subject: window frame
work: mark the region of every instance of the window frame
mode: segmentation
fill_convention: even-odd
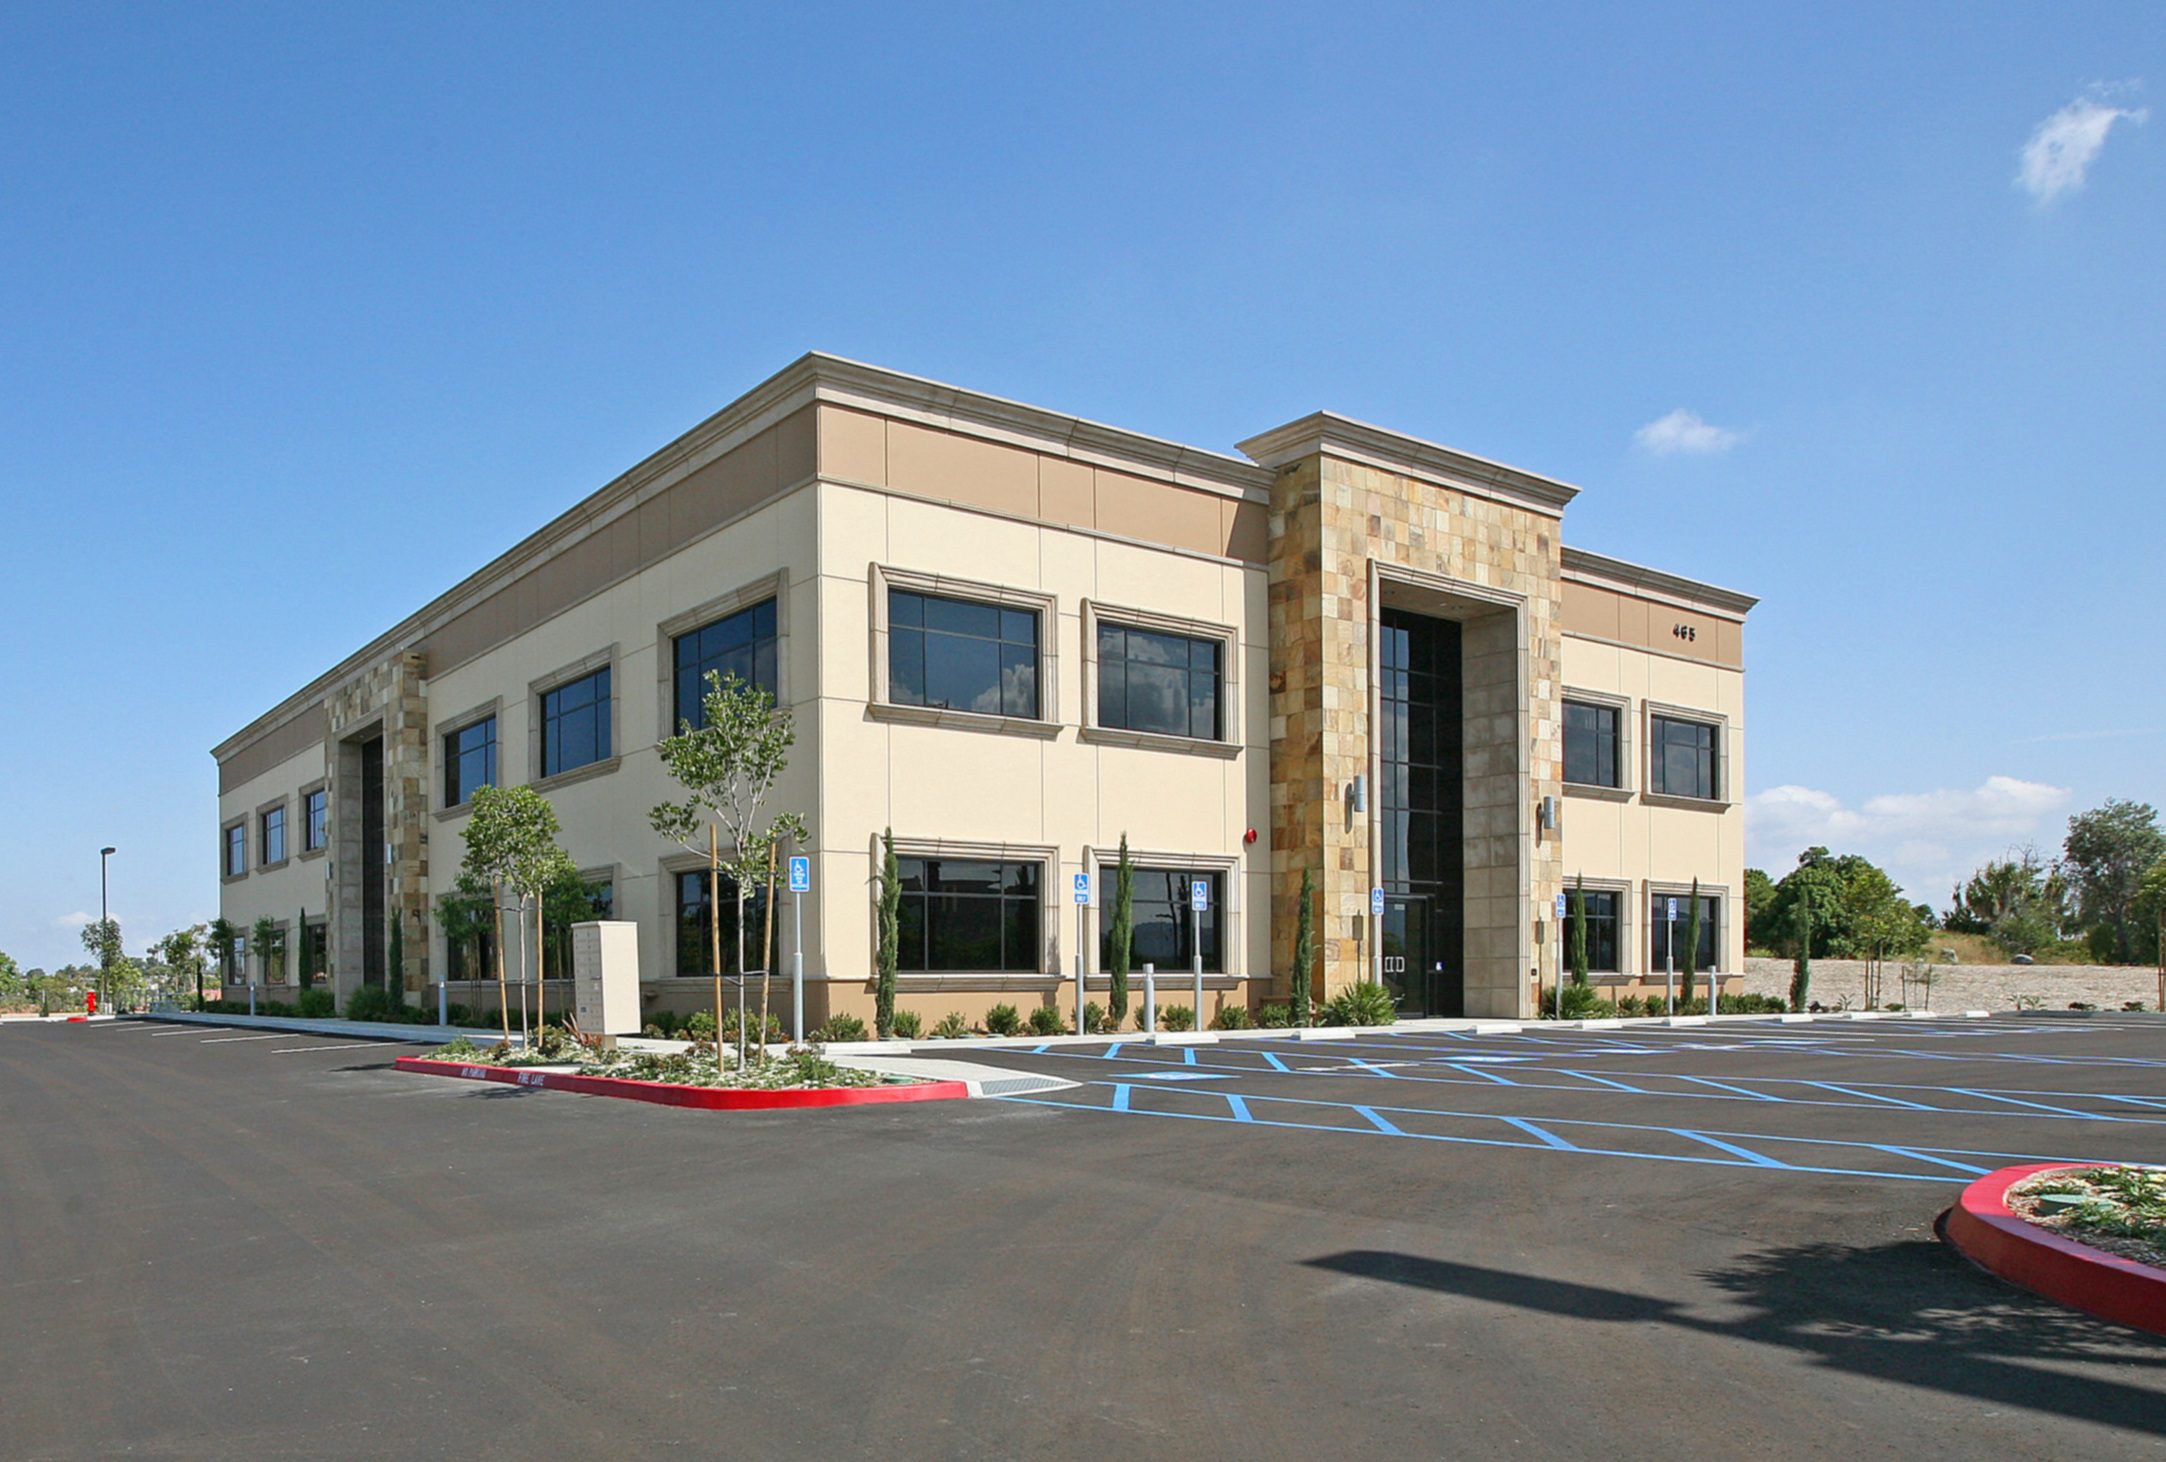
[[[1656,949],[1657,928],[1667,921],[1655,918],[1655,900],[1675,897],[1688,906],[1692,890],[1689,881],[1683,883],[1649,880],[1645,886],[1642,904],[1648,916],[1644,942],[1647,959],[1647,979],[1660,982],[1667,970]],[[1729,931],[1728,921],[1733,915],[1729,888],[1725,885],[1712,885],[1702,882],[1698,895],[1715,906],[1711,929],[1703,926],[1703,938],[1712,938],[1715,957],[1713,965],[1701,965],[1696,970],[1696,977],[1704,977],[1711,972],[1726,975],[1742,973],[1724,967]],[[1680,907],[1680,939],[1690,917],[1689,907]]]
[[[1062,634],[1056,596],[1046,593],[873,564],[868,579],[871,601],[870,668],[868,713],[873,719],[1023,735],[1046,740],[1061,730],[1057,646]],[[890,594],[893,590],[1034,613],[1037,617],[1037,716],[1026,717],[896,703],[892,696],[891,667]]]
[[[1232,626],[1084,599],[1081,614],[1082,694],[1079,737],[1084,741],[1231,758],[1243,751],[1246,725],[1242,703],[1245,680],[1240,667],[1242,652],[1238,631]],[[1099,640],[1101,628],[1107,625],[1216,643],[1219,647],[1218,736],[1205,738],[1106,726],[1100,718],[1101,674]]]
[[[290,820],[287,799],[282,796],[259,805],[254,812],[254,828],[258,849],[258,866],[262,869],[273,869],[284,866],[290,859],[292,853]],[[278,856],[271,857],[273,822],[275,817],[278,836]]]
[[[1064,982],[1061,957],[1073,957],[1060,917],[1070,906],[1066,901],[1066,874],[1074,865],[1062,865],[1057,846],[896,835],[894,845],[897,857],[1036,863],[1040,866],[1038,968],[1028,971],[898,971],[898,988],[923,993],[950,991],[1041,991]],[[879,878],[867,878],[868,917],[866,955],[870,969],[877,961]],[[871,868],[879,869],[883,850],[878,835],[870,839]]]
[[[1719,810],[1730,806],[1731,757],[1728,719],[1714,712],[1648,701],[1643,707],[1644,749],[1640,756],[1645,776],[1643,798],[1651,804]],[[1706,729],[1710,735],[1711,796],[1669,791],[1662,785],[1657,773],[1662,748],[1656,733],[1657,723],[1666,721],[1681,723]]]
[[[679,968],[683,951],[680,927],[682,920],[681,879],[694,874],[704,879],[710,870],[707,857],[696,855],[673,855],[661,860],[661,875],[657,881],[662,922],[669,954],[662,967],[664,981],[712,980],[714,972],[704,969],[688,972]],[[725,930],[721,948],[726,962],[735,952],[735,937]],[[746,917],[756,919],[762,897],[757,893],[747,900]],[[748,961],[758,956],[759,944],[748,928],[746,952]],[[622,887],[621,881],[613,880],[612,905]],[[740,978],[739,972],[722,971],[726,982]],[[615,912],[619,920],[627,916],[619,907]],[[778,939],[776,952],[780,954],[782,942]],[[725,868],[722,877],[729,877]]]
[[[438,721],[432,729],[432,753],[433,797],[436,803],[435,817],[443,819],[465,815],[471,808],[472,789],[467,789],[465,799],[454,803],[449,800],[450,754],[448,740],[489,721],[494,721],[494,781],[489,785],[502,786],[511,785],[506,759],[502,698],[497,697],[464,713]]]
[[[529,765],[534,775],[529,785],[547,790],[611,772],[621,764],[623,747],[621,743],[623,691],[617,644],[612,645],[531,681],[528,686],[529,728]],[[559,771],[548,771],[546,698],[581,681],[606,672],[610,680],[606,710],[601,718],[602,735],[607,737],[608,752],[591,761]]]
[[[297,795],[298,822],[301,834],[301,846],[294,856],[304,859],[323,856],[328,851],[330,831],[330,801],[328,780],[319,780],[303,787]],[[311,802],[319,796],[324,800],[324,818],[321,841],[310,842],[315,830],[311,814]]]
[[[1558,734],[1560,781],[1566,794],[1624,801],[1633,795],[1637,787],[1635,720],[1630,697],[1567,687],[1560,696]],[[1572,781],[1566,773],[1569,765],[1566,744],[1569,733],[1569,707],[1575,704],[1608,711],[1616,718],[1616,783],[1608,784]]]
[[[1243,885],[1258,870],[1244,866],[1241,856],[1185,852],[1133,847],[1128,850],[1131,862],[1137,866],[1220,875],[1224,905],[1221,911],[1221,940],[1226,968],[1218,973],[1206,971],[1204,978],[1208,989],[1233,989],[1250,978],[1247,943],[1248,931]],[[1111,919],[1113,884],[1119,856],[1118,845],[1085,847],[1083,870],[1091,875],[1093,896],[1089,917],[1092,958],[1086,986],[1093,990],[1109,988],[1109,979],[1095,953],[1104,946],[1104,932]],[[1140,979],[1141,961],[1131,968],[1132,986]],[[1190,977],[1185,965],[1175,973],[1183,982]],[[1066,885],[1054,892],[1066,898]]]
[[[656,735],[658,742],[679,734],[676,719],[676,640],[771,600],[776,606],[776,702],[779,707],[793,705],[790,667],[791,601],[787,571],[777,571],[748,582],[658,622],[655,632],[656,672]],[[621,755],[621,743],[615,743]]]
[[[1563,892],[1569,897],[1580,886],[1590,896],[1600,894],[1614,897],[1616,906],[1616,947],[1617,969],[1603,970],[1596,968],[1590,959],[1589,981],[1618,983],[1631,981],[1638,964],[1635,938],[1639,925],[1633,916],[1634,902],[1640,888],[1631,879],[1573,875],[1563,883]],[[1568,901],[1564,951],[1564,967],[1569,969],[1569,905]]]
[[[1208,977],[1225,975],[1229,952],[1228,945],[1231,918],[1226,903],[1226,889],[1231,877],[1227,870],[1138,860],[1131,849],[1131,864],[1135,874],[1170,875],[1184,884],[1197,877],[1216,880],[1217,892],[1211,911],[1218,950],[1217,969],[1207,959],[1203,973]],[[1158,965],[1157,974],[1192,975],[1191,965],[1179,947],[1187,942],[1189,911],[1184,886],[1183,897],[1172,902],[1169,910],[1176,930],[1176,952],[1171,962]],[[1110,916],[1099,922],[1096,941],[1097,974],[1110,976]],[[1105,868],[1109,916],[1114,867]],[[1132,952],[1131,973],[1139,973],[1145,960]]]
[[[900,923],[906,928],[913,921],[912,907],[923,906],[915,917],[924,945],[915,957],[907,946],[907,939],[899,940],[897,973],[928,977],[961,977],[978,976],[1000,978],[1042,974],[1046,964],[1046,884],[1049,866],[1041,860],[1026,856],[942,852],[897,854],[898,870],[921,864],[929,870],[943,863],[984,864],[1000,870],[997,891],[990,894],[902,890]],[[977,905],[993,905],[1000,948],[1000,964],[995,967],[972,966],[936,967],[930,958],[934,943],[933,908],[942,899],[966,899]],[[1027,958],[1028,964],[1010,962],[1008,922],[1011,908],[1029,909],[1035,918],[1029,949],[1017,958]],[[1010,892],[1007,886],[1009,869],[1036,869],[1035,896]],[[926,963],[911,968],[906,962],[917,956]]]
[[[246,878],[249,872],[249,860],[248,815],[229,819],[221,824],[220,847],[221,883],[230,883]],[[237,849],[233,838],[236,832],[240,835]],[[236,851],[238,855],[238,867],[236,867]]]

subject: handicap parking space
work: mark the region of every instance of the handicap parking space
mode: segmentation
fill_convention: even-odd
[[[2106,1018],[2094,1022],[2006,1017],[1957,1021],[1835,1021],[1582,1030],[1530,1028],[1518,1033],[1364,1031],[1325,1043],[1272,1038],[1179,1046],[1125,1040],[1090,1046],[1047,1044],[1008,1059],[1079,1083],[1071,1090],[1010,1100],[1091,1113],[1267,1129],[1296,1142],[1380,1139],[1537,1155],[1538,1162],[1629,1160],[1775,1174],[1810,1174],[1907,1182],[1960,1183],[2000,1167],[2031,1161],[2166,1161],[2166,1022]]]

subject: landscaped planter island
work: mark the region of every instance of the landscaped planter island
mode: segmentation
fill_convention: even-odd
[[[2157,1169],[2131,1165],[2046,1163],[2006,1168],[1972,1182],[1943,1217],[1942,1236],[1964,1256],[1994,1275],[2069,1307],[2153,1333],[2166,1334],[2166,1267],[2144,1261],[2157,1253],[2157,1241],[2128,1243],[2114,1229],[2150,1230],[2158,1219],[2146,1219],[2146,1210],[2166,1199],[2166,1186]],[[2052,1197],[2116,1191],[2124,1195],[2111,1222],[2104,1202],[2089,1211],[2083,1203],[2054,1213],[2041,1201]]]
[[[759,1065],[718,1070],[712,1059],[688,1053],[661,1056],[636,1051],[617,1056],[589,1056],[579,1061],[506,1058],[503,1052],[458,1043],[426,1056],[397,1058],[396,1068],[413,1073],[710,1110],[779,1110],[966,1098],[971,1090],[965,1082],[896,1079],[837,1065],[812,1052],[794,1052]]]

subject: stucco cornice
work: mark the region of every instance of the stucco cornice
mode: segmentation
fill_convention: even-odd
[[[1682,607],[1701,610],[1741,621],[1760,600],[1744,593],[1565,545],[1561,552],[1563,576],[1568,580],[1665,599]]]
[[[1239,449],[1261,465],[1273,469],[1299,458],[1320,454],[1340,457],[1456,490],[1506,501],[1556,518],[1579,491],[1576,486],[1333,413],[1319,411],[1239,443]]]

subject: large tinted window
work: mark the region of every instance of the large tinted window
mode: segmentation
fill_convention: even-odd
[[[1676,896],[1677,914],[1673,929],[1667,915],[1668,895],[1654,895],[1651,901],[1650,915],[1652,972],[1662,972],[1667,968],[1673,940],[1678,961],[1682,962],[1689,930],[1691,900],[1689,896]],[[1720,902],[1719,897],[1702,895],[1701,900],[1701,925],[1695,969],[1703,972],[1718,969],[1719,924]]]
[[[285,812],[282,807],[269,810],[262,815],[261,837],[262,861],[267,864],[282,862],[286,858],[285,835]]]
[[[1652,719],[1651,790],[1666,795],[1711,799],[1719,796],[1719,774],[1715,727],[1709,724],[1657,716]]]
[[[610,724],[611,672],[607,667],[541,695],[542,738],[542,776],[548,776],[607,759],[611,754]]]
[[[1573,890],[1571,896],[1583,902],[1587,968],[1591,971],[1615,973],[1619,970],[1621,897],[1613,891]],[[1568,961],[1573,928],[1568,922],[1566,930]]]
[[[1619,712],[1616,707],[1567,700],[1565,704],[1564,746],[1566,782],[1613,788],[1619,786]]]
[[[1035,611],[893,589],[889,597],[890,698],[894,703],[1031,719],[1038,718],[1039,617]]]
[[[1100,623],[1098,634],[1098,724],[1103,727],[1213,740],[1221,739],[1221,644],[1217,641]]]
[[[919,972],[997,972],[1034,973],[1040,971],[1040,865],[1036,863],[945,858],[902,858],[897,861],[901,878],[898,969]]]
[[[1194,944],[1191,938],[1192,919],[1198,922],[1205,972],[1224,973],[1222,873],[1138,866],[1135,870],[1131,905],[1133,931],[1130,965],[1132,970],[1152,962],[1160,972],[1189,972]],[[1101,917],[1100,971],[1111,970],[1110,907],[1116,872],[1108,866],[1100,872],[1107,898]],[[1209,908],[1199,915],[1191,912],[1189,884],[1200,879],[1209,886]]]
[[[244,823],[237,823],[223,831],[222,865],[225,876],[238,876],[246,872],[246,831]]]
[[[326,789],[318,788],[308,793],[303,800],[304,826],[304,851],[320,850],[326,846],[327,838],[328,795]]]
[[[709,896],[709,871],[700,869],[674,875],[676,898],[676,973],[681,976],[713,976],[717,970],[713,959],[715,931],[714,920],[719,918],[720,974],[737,975],[737,906],[735,881],[726,874],[720,876],[719,911]],[[764,890],[757,890],[744,901],[746,965],[756,973],[760,966],[763,937]],[[608,897],[613,909],[613,886]]]
[[[460,730],[447,734],[444,739],[444,804],[448,807],[462,805],[480,787],[497,785],[497,722],[493,715]]]
[[[676,637],[673,643],[674,689],[674,725],[700,729],[705,725],[703,699],[707,689],[706,678],[711,672],[725,682],[732,676],[771,695],[777,694],[777,602],[771,599]]]

